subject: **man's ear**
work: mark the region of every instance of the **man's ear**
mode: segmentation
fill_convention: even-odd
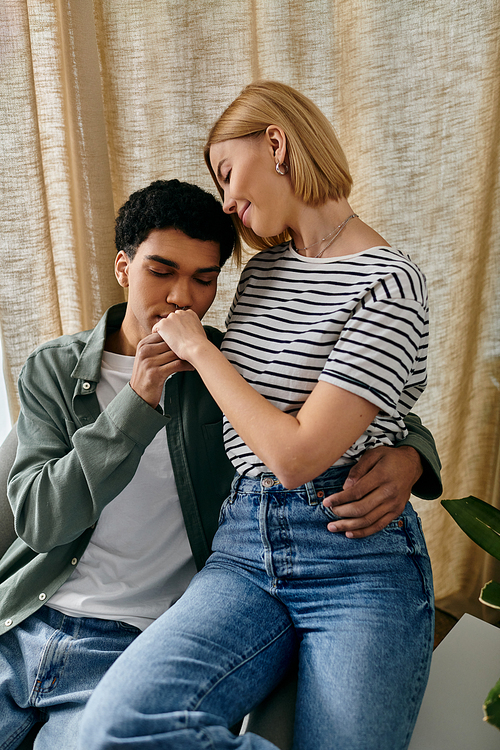
[[[286,161],[287,151],[287,142],[285,133],[279,126],[271,125],[267,127],[265,135],[273,150],[275,162],[282,163]]]
[[[129,284],[129,280],[128,273],[131,260],[124,251],[119,251],[115,259],[115,275],[120,286],[124,288],[128,288]]]

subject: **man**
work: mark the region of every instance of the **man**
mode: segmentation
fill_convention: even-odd
[[[0,562],[0,750],[16,748],[34,724],[42,723],[38,741],[43,748],[75,748],[80,715],[95,685],[128,644],[183,593],[191,578],[207,559],[221,506],[234,472],[223,451],[221,414],[197,374],[174,356],[158,334],[150,333],[156,321],[179,308],[191,308],[202,318],[215,298],[218,274],[236,244],[232,224],[215,198],[194,186],[174,181],[158,181],[130,196],[117,217],[115,274],[120,285],[128,289],[128,303],[110,308],[93,330],[62,337],[39,347],[28,359],[19,378],[21,409],[18,425],[18,451],[8,486],[18,537]],[[343,503],[362,498],[350,513],[355,517],[336,524],[339,530],[363,536],[388,523],[422,471],[415,445],[427,463],[438,461],[423,428],[416,424],[404,448],[374,455],[358,471],[359,482],[331,501]],[[395,498],[380,486],[384,462],[392,466],[391,452],[401,455],[401,476]],[[435,494],[429,483],[440,484],[432,469],[422,478],[424,494]],[[223,334],[207,326],[208,337],[219,345]]]

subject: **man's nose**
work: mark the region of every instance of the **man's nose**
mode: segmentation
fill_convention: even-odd
[[[178,309],[189,309],[192,305],[192,296],[189,284],[189,282],[177,281],[168,292],[166,299],[168,303],[173,305]]]

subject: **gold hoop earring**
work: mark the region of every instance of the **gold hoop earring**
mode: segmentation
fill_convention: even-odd
[[[284,162],[282,163],[276,163],[276,171],[279,175],[284,176],[288,173],[289,169],[289,166]],[[283,173],[280,169],[280,166],[281,167],[285,168],[284,169]]]

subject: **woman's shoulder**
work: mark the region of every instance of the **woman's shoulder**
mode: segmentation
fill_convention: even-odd
[[[376,245],[366,249],[357,254],[359,257],[374,258],[379,258],[385,262],[408,263],[416,265],[408,253],[403,251],[396,247],[388,245]]]
[[[389,270],[410,270],[424,277],[422,270],[406,251],[405,253],[396,247],[388,246],[375,246],[350,257],[355,262],[358,258],[363,264],[378,266],[382,268],[384,267]],[[350,256],[346,256],[347,261]]]
[[[412,259],[409,254],[393,247],[387,246],[380,246],[366,250],[358,256],[371,270],[376,276],[380,276],[380,280],[384,279],[386,284],[398,290],[403,297],[410,297],[423,302],[426,298],[426,279],[422,270]]]

